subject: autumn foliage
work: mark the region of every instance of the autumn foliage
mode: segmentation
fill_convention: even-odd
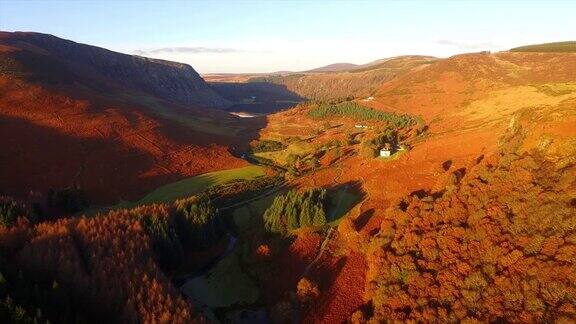
[[[573,163],[559,163],[557,156],[553,162],[542,152],[535,151],[519,153],[514,149],[503,149],[499,155],[484,159],[480,156],[476,165],[447,174],[448,181],[436,192],[413,194],[388,211],[377,235],[371,239],[367,255],[368,265],[366,294],[373,307],[372,320],[404,320],[452,322],[463,320],[495,321],[508,320],[532,322],[576,319],[576,266],[576,223],[573,193],[575,169]],[[367,314],[355,314],[356,321]]]
[[[194,318],[191,308],[172,285],[156,263],[150,237],[142,227],[139,215],[147,214],[167,218],[170,212],[166,206],[149,206],[131,210],[115,211],[95,217],[75,219],[62,219],[52,223],[42,223],[35,225],[24,222],[9,228],[5,227],[0,228],[0,250],[9,262],[3,263],[0,270],[6,275],[8,282],[24,278],[28,286],[8,292],[15,301],[34,312],[34,308],[40,309],[44,317],[56,322],[68,322],[83,319],[109,321],[154,323],[180,323],[191,322]],[[59,291],[59,299],[50,298],[50,304],[36,293],[22,291],[31,287],[31,292],[35,290]]]

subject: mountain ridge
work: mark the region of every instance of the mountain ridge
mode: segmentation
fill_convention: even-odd
[[[112,78],[118,83],[136,90],[151,93],[163,99],[179,104],[206,107],[225,107],[230,105],[231,103],[217,94],[200,76],[190,65],[181,63],[149,58],[121,53],[94,46],[63,39],[53,35],[27,32],[0,32],[0,45],[3,45],[4,53],[10,53],[12,49],[18,52],[28,52],[36,55],[35,60],[41,60],[47,57],[52,58],[70,69],[72,74],[77,70],[88,70],[99,77]]]

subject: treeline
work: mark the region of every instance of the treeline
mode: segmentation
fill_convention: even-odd
[[[332,104],[324,103],[312,107],[308,112],[309,117],[317,119],[322,119],[332,117],[347,117],[359,121],[373,120],[386,122],[395,127],[401,128],[411,126],[418,123],[418,119],[408,115],[402,114],[403,115],[380,111],[365,107],[353,101],[347,101],[342,103]]]
[[[75,187],[67,187],[62,189],[50,189],[44,199],[34,199],[30,207],[16,201],[9,197],[4,196],[0,196],[0,226],[10,226],[14,224],[18,217],[24,217],[30,222],[34,223],[52,220],[55,220],[63,215],[70,215],[83,210],[88,207],[88,201],[82,189]]]
[[[302,192],[294,190],[289,191],[286,195],[281,195],[276,197],[271,205],[264,214],[264,224],[266,229],[270,232],[285,235],[289,233],[289,231],[304,227],[319,226],[326,225],[327,219],[325,210],[327,201],[326,189],[310,189]]]
[[[30,213],[27,208],[24,204],[20,203],[9,197],[5,196],[0,196],[0,226],[9,227],[15,224],[19,217],[28,217]]]

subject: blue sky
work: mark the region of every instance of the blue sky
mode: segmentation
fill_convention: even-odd
[[[201,73],[228,72],[268,72],[282,70],[303,70],[337,62],[363,63],[390,56],[409,54],[424,54],[444,57],[460,53],[482,50],[502,50],[525,44],[576,39],[576,1],[308,1],[122,1],[88,1],[78,0],[56,1],[23,1],[0,0],[0,29],[6,31],[31,31],[47,33],[75,41],[104,47],[122,52],[179,61],[189,63]]]

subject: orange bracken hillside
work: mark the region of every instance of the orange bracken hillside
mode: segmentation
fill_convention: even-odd
[[[334,186],[336,180],[340,183],[360,182],[365,198],[343,219],[319,268],[328,267],[340,261],[335,279],[321,290],[321,297],[311,308],[311,318],[320,323],[323,317],[354,322],[391,320],[442,321],[476,320],[491,321],[518,319],[525,321],[545,321],[575,318],[574,297],[574,225],[576,184],[575,180],[576,114],[576,54],[524,53],[458,55],[409,72],[383,84],[372,101],[358,100],[360,104],[384,111],[422,116],[428,128],[426,135],[413,142],[409,151],[389,161],[345,153],[332,167],[323,167],[294,181],[302,187]],[[269,116],[269,125],[261,132],[263,138],[301,137],[318,146],[336,139],[344,142],[347,134],[367,132],[356,128],[357,122],[344,118],[330,120],[331,125],[306,118],[307,106]],[[353,314],[346,307],[349,302],[357,303],[357,299],[341,300],[338,295],[358,296],[357,287],[341,285],[336,295],[332,293],[337,285],[354,279],[358,270],[365,272],[363,302]],[[364,254],[365,262],[354,261],[357,271],[349,270],[351,256],[359,252]],[[359,151],[361,144],[344,144],[343,152]]]
[[[124,199],[133,199],[162,184],[205,172],[242,166],[246,163],[230,155],[228,147],[249,141],[247,123],[208,106],[230,104],[217,94],[187,65],[135,57],[60,39],[49,35],[30,33],[4,33],[0,33],[0,144],[3,148],[0,172],[0,181],[6,194],[24,198],[32,191],[44,193],[49,189],[76,186],[82,187],[93,202],[108,203]]]

